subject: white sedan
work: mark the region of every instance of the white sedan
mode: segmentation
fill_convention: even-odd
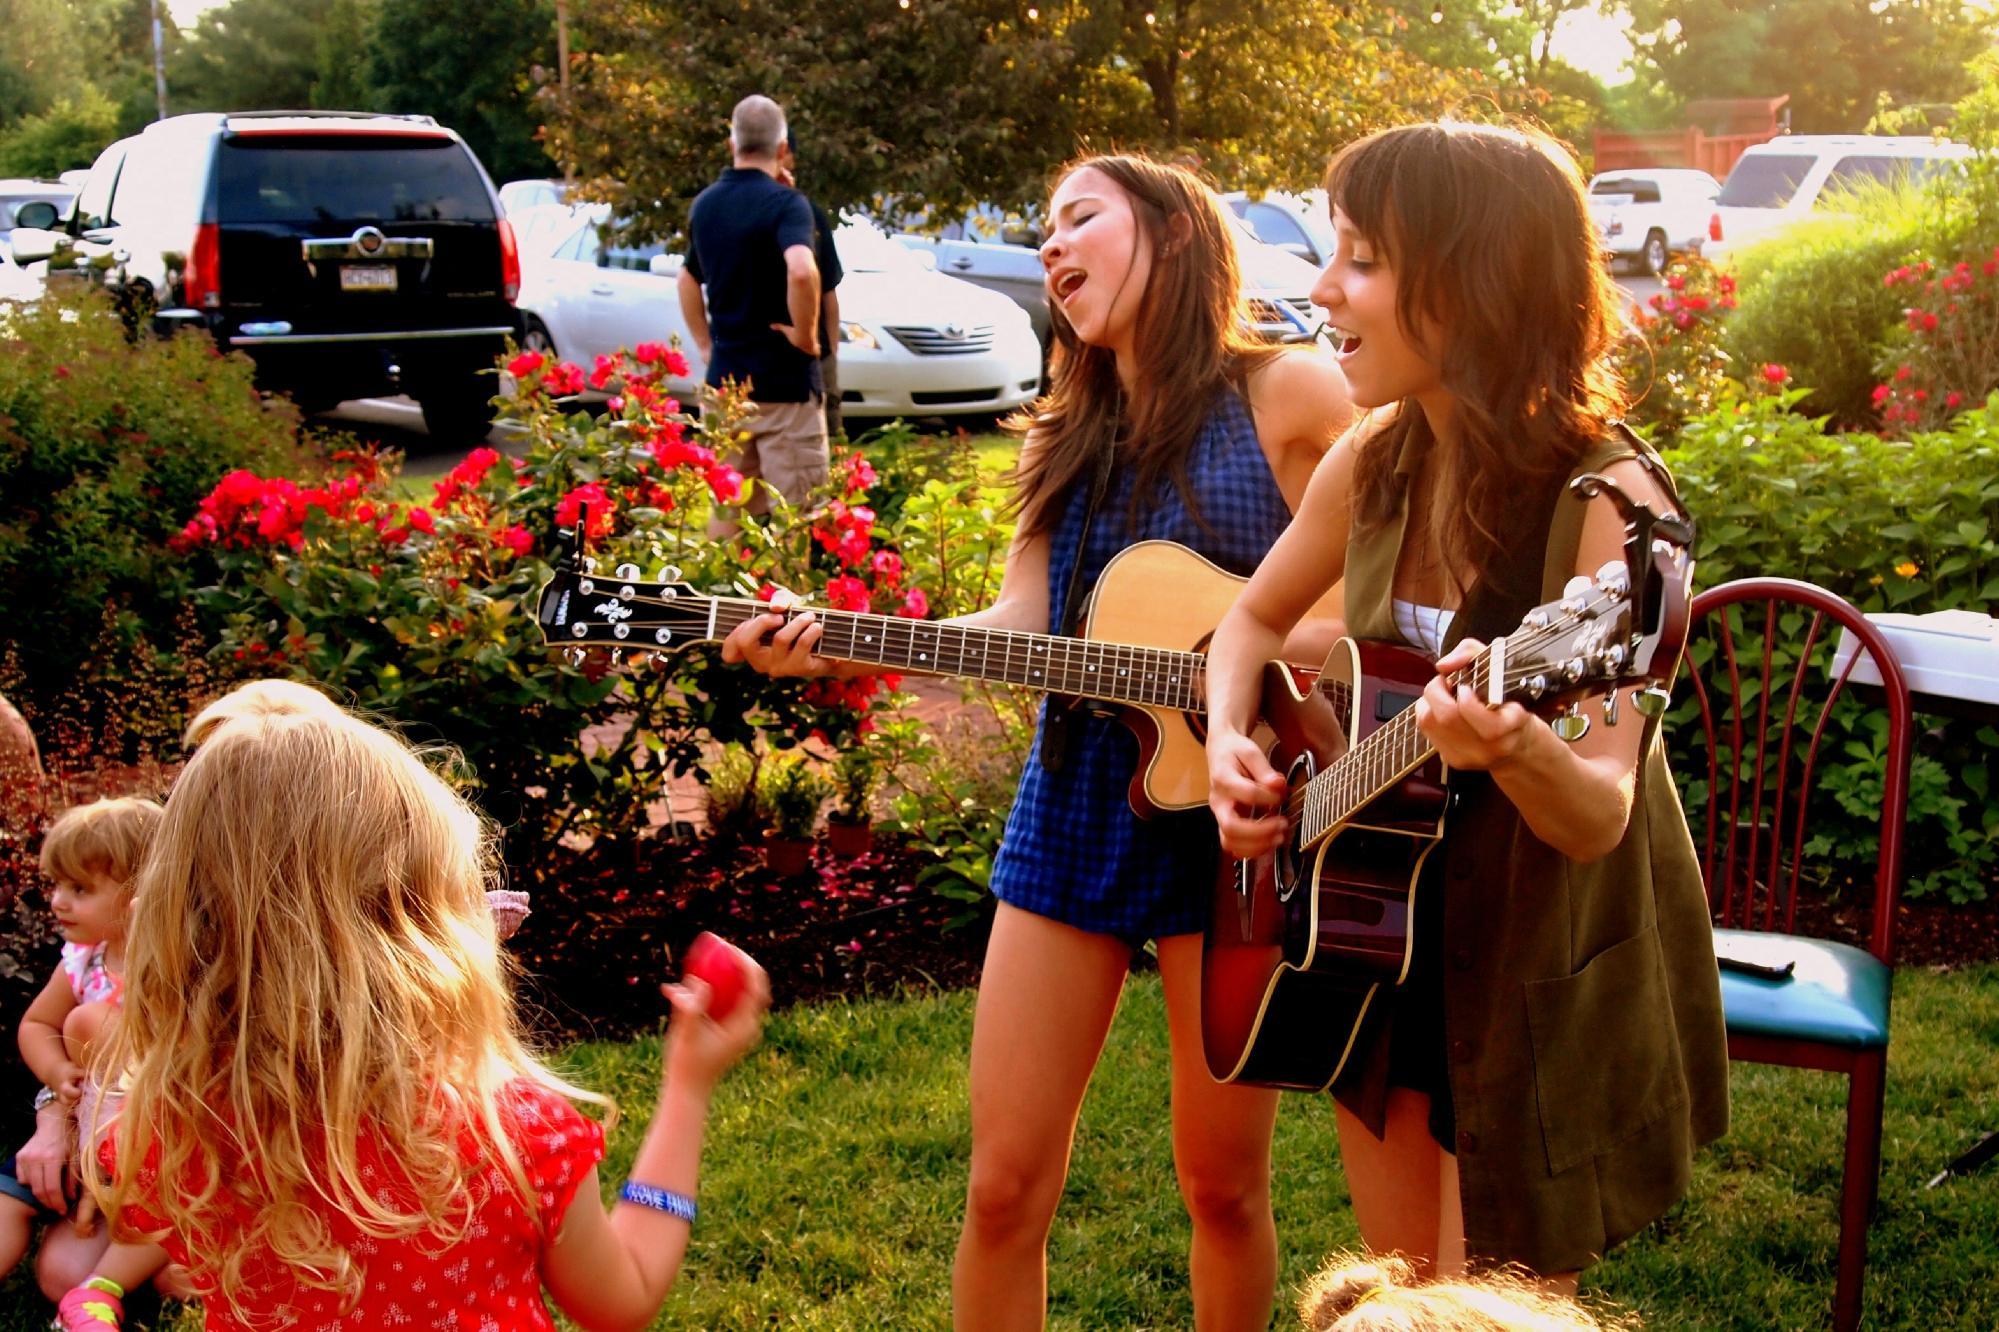
[[[866,223],[849,223],[836,230],[835,243],[846,275],[840,286],[839,375],[844,411],[850,417],[914,417],[1004,413],[1031,401],[1040,387],[1041,351],[1026,312],[1003,296],[946,276]],[[589,367],[595,357],[646,342],[678,338],[690,368],[690,382],[669,383],[670,391],[689,397],[706,370],[680,313],[676,282],[682,259],[659,245],[631,246],[604,242],[606,212],[600,204],[572,208],[535,208],[513,218],[521,252],[524,344]]]

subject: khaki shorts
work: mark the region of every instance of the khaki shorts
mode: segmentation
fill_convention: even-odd
[[[755,410],[741,428],[751,437],[726,460],[743,474],[746,482],[760,479],[776,489],[792,505],[803,505],[811,490],[828,481],[829,447],[822,399],[816,396],[806,402],[753,404]],[[766,513],[769,507],[769,496],[757,487],[743,509],[752,514]]]

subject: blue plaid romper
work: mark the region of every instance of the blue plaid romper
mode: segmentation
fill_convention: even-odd
[[[1129,808],[1127,792],[1139,755],[1137,740],[1120,721],[1086,712],[1076,720],[1060,771],[1046,771],[1040,757],[1050,707],[1067,707],[1066,699],[1044,701],[1042,718],[993,867],[992,891],[1004,903],[1089,931],[1117,936],[1136,946],[1148,939],[1201,931],[1219,852],[1217,828],[1206,808],[1139,818]],[[1188,457],[1187,477],[1210,531],[1195,520],[1169,479],[1139,514],[1136,532],[1128,521],[1133,472],[1115,468],[1088,534],[1078,595],[1086,596],[1110,558],[1138,540],[1164,539],[1185,545],[1233,573],[1249,575],[1289,522],[1290,513],[1263,454],[1248,406],[1234,390],[1221,391]],[[1054,633],[1076,627],[1062,600],[1067,591],[1087,503],[1087,483],[1077,484],[1050,539],[1049,595]]]

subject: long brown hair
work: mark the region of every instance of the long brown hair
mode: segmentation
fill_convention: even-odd
[[[1355,517],[1363,525],[1386,520],[1394,505],[1395,464],[1407,444],[1428,449],[1429,536],[1461,594],[1499,564],[1522,517],[1521,498],[1559,480],[1623,411],[1623,389],[1610,363],[1617,309],[1577,165],[1565,148],[1537,130],[1443,122],[1392,128],[1364,138],[1337,154],[1325,178],[1328,199],[1390,264],[1397,280],[1397,317],[1402,329],[1440,368],[1443,386],[1456,401],[1451,438],[1435,440],[1423,412],[1407,402],[1367,439],[1356,458]],[[1438,330],[1441,346],[1424,346],[1424,330]]]
[[[1082,343],[1059,307],[1050,309],[1055,341],[1051,392],[1011,426],[1034,432],[1039,446],[1024,453],[1016,475],[1014,500],[1024,534],[1039,534],[1054,528],[1062,499],[1079,478],[1088,476],[1100,449],[1116,448],[1121,460],[1135,467],[1133,512],[1169,478],[1191,511],[1199,515],[1184,463],[1217,392],[1280,354],[1252,337],[1243,323],[1240,273],[1233,230],[1219,198],[1191,171],[1135,155],[1099,155],[1079,159],[1058,172],[1055,185],[1084,168],[1098,170],[1128,194],[1139,229],[1150,241],[1154,262],[1137,312],[1136,375],[1129,400],[1119,379],[1113,351]],[[1169,246],[1173,219],[1185,217],[1188,231]]]

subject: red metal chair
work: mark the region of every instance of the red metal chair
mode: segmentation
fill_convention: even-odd
[[[1722,584],[1695,597],[1687,663],[1701,728],[1679,742],[1697,741],[1700,755],[1686,776],[1706,784],[1687,807],[1716,923],[1716,953],[1745,963],[1794,968],[1783,980],[1723,967],[1722,984],[1731,1059],[1842,1072],[1849,1080],[1834,1325],[1843,1332],[1859,1325],[1867,1227],[1877,1190],[1893,958],[1894,913],[1900,890],[1911,742],[1911,703],[1902,672],[1885,638],[1858,610],[1822,587],[1787,579],[1755,578]],[[1808,824],[1824,797],[1813,789],[1815,772],[1835,755],[1820,752],[1835,705],[1860,695],[1851,679],[1864,653],[1879,676],[1878,703],[1888,718],[1880,772],[1882,792],[1870,927],[1864,939],[1847,942],[1796,935],[1799,879],[1807,869]],[[1847,662],[1834,662],[1842,628],[1858,642]]]

